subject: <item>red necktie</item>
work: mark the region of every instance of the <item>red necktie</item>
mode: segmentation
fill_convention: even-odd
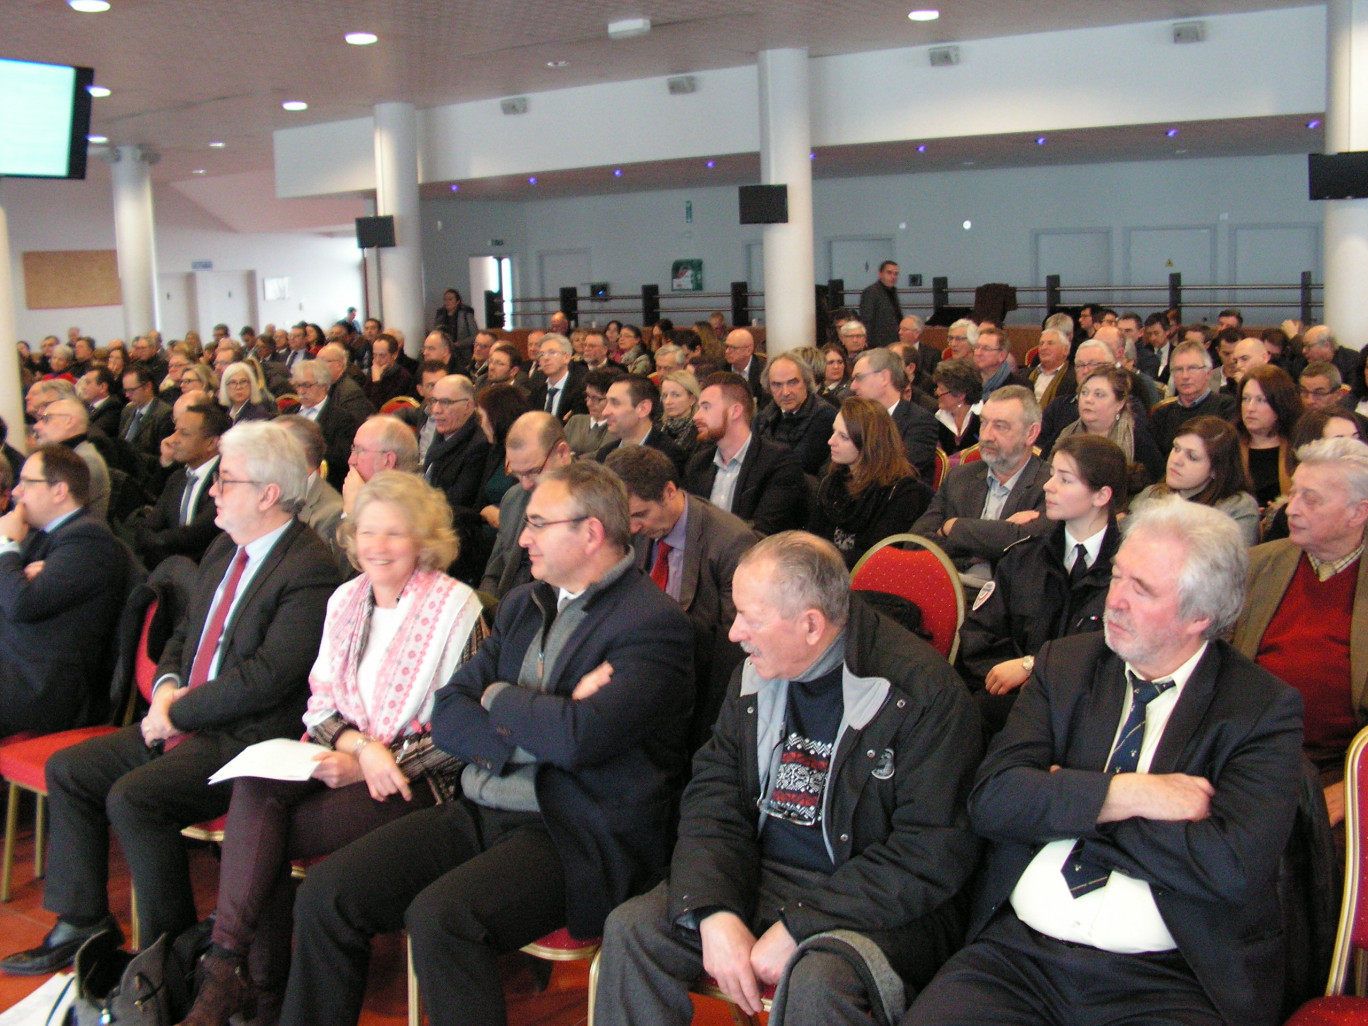
[[[651,570],[651,578],[662,591],[666,590],[669,576],[668,563],[668,555],[672,547],[662,540],[658,542],[656,557]]]
[[[220,600],[200,641],[192,667],[188,687],[193,689],[205,683],[209,678],[209,670],[218,648],[226,621],[233,604],[236,592],[248,562],[248,555],[245,548],[239,548],[229,571]],[[169,751],[187,738],[190,734],[181,734],[166,740],[163,751]]]

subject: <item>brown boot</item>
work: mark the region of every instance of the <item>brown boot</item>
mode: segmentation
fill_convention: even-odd
[[[201,961],[201,978],[200,987],[192,1008],[180,1026],[228,1026],[229,1018],[239,1012],[246,1012],[249,1018],[253,1013],[250,989],[243,968],[243,958],[234,956],[222,956],[211,953],[205,955]]]

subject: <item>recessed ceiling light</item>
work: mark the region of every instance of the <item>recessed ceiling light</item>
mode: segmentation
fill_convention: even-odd
[[[308,105],[306,102],[297,100],[289,100],[281,103],[281,107],[285,110],[294,112],[308,110]]]
[[[111,90],[104,86],[90,85],[87,89],[90,96],[97,98],[103,98],[111,95]]]
[[[708,160],[705,164],[706,169],[714,169],[716,166],[716,160]]]
[[[917,153],[926,153],[928,148],[926,144],[919,144],[917,147]]]
[[[202,175],[206,173],[205,169],[195,169],[190,173],[197,175]]]
[[[458,192],[460,187],[458,183],[454,183],[450,185],[450,192]]]
[[[219,141],[212,141],[208,144],[210,148],[221,149],[226,148],[226,143]]]
[[[810,160],[815,160],[817,155],[816,155],[815,151],[809,153]]]
[[[527,179],[529,184],[534,186],[538,184],[538,180],[536,176],[531,176]]]
[[[1035,139],[1036,145],[1041,146],[1045,145],[1048,139],[1044,136],[1040,136]]]
[[[1313,119],[1306,124],[1306,128],[1313,130],[1319,128],[1322,122],[1318,119]]]
[[[1166,131],[1166,136],[1169,138],[1174,138],[1179,134],[1179,130],[1176,128],[1171,128]]]
[[[373,44],[378,41],[378,36],[370,32],[350,32],[344,35],[345,42],[351,45],[358,46],[364,46]]]
[[[559,69],[567,67],[570,65],[570,61],[564,59],[546,60],[546,67],[554,69]]]
[[[909,12],[908,17],[910,20],[918,22],[928,22],[937,20],[940,15],[939,10],[929,9],[921,9]]]
[[[613,176],[619,178],[623,176],[623,171],[621,168],[613,169]]]
[[[101,135],[96,135],[92,134],[87,136],[88,143],[99,145],[108,143],[108,137]]]
[[[963,230],[967,231],[971,230],[972,226],[972,220],[965,220],[962,224]]]
[[[105,0],[68,0],[69,6],[75,11],[82,13],[100,13],[110,10],[111,4]]]

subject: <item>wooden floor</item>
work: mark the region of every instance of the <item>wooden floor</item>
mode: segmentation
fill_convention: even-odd
[[[587,1021],[587,961],[556,964],[549,987],[539,993],[525,956],[513,955],[504,960],[509,1026],[579,1026]],[[17,846],[12,901],[0,906],[0,955],[37,945],[56,919],[42,908],[42,881],[33,879],[32,802],[26,802],[21,815],[21,835]],[[400,934],[377,938],[361,1026],[405,1026],[407,1019],[405,953]],[[201,914],[212,910],[217,879],[217,862],[212,848],[201,847],[191,851],[192,873]],[[111,854],[110,908],[127,935],[130,927],[130,886],[125,864],[116,844]],[[0,976],[0,1012],[9,1007],[40,986],[48,978]],[[725,1026],[733,1020],[721,1002],[695,997],[698,1026]]]

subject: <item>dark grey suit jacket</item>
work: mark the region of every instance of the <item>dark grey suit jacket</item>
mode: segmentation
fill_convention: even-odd
[[[1047,534],[1054,525],[1044,517],[1044,484],[1050,475],[1050,467],[1032,454],[1005,503],[1000,520],[984,520],[981,516],[988,492],[988,465],[979,460],[955,468],[947,475],[927,510],[912,526],[911,532],[936,540],[961,570],[980,560],[994,563],[1009,545],[1023,538]],[[1007,517],[1025,510],[1037,510],[1042,515],[1027,525],[1008,523]],[[953,517],[956,521],[947,537],[941,538],[937,534],[945,522]]]

